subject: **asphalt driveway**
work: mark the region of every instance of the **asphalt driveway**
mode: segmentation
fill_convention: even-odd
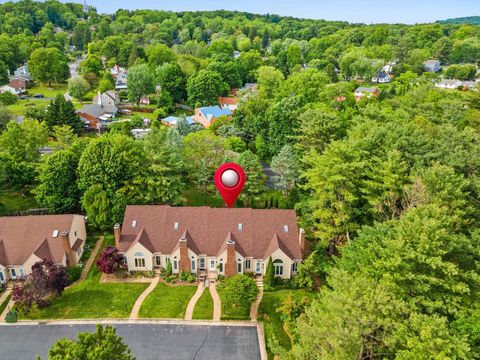
[[[201,360],[220,359],[260,359],[260,353],[256,326],[221,326],[138,324],[115,324],[118,333],[129,347],[137,360],[156,360],[167,359],[172,360],[195,359]],[[95,325],[23,325],[19,326],[0,326],[0,360],[35,360],[36,354],[39,354],[42,360],[46,360],[48,351],[53,342],[63,337],[75,338],[78,332],[85,331],[95,331]]]

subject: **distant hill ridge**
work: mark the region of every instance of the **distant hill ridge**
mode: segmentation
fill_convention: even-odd
[[[437,23],[448,24],[465,24],[480,25],[480,16],[469,16],[471,17],[466,17],[454,18],[438,21],[437,22]]]

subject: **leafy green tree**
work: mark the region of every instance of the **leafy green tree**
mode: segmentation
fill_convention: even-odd
[[[161,203],[175,205],[181,204],[183,200],[182,193],[184,185],[183,174],[182,172],[184,168],[181,156],[181,148],[177,145],[170,143],[168,137],[168,132],[164,127],[152,129],[143,142],[147,161],[145,165],[144,175],[139,180],[138,188],[141,189],[139,196],[145,203],[149,203],[156,204]]]
[[[224,146],[225,144],[225,149],[235,151],[233,152],[242,153],[246,150],[246,145],[245,143],[240,137],[236,136],[231,136],[226,139],[225,138]]]
[[[59,82],[66,80],[70,74],[66,57],[56,48],[40,48],[35,50],[31,53],[29,62],[28,63],[30,72],[34,78],[51,86],[52,81]]]
[[[233,61],[226,62],[224,61],[214,61],[209,64],[206,69],[210,71],[218,72],[222,78],[229,88],[238,88],[242,86],[242,81],[241,77],[239,73],[237,64]]]
[[[82,201],[83,207],[88,211],[96,211],[101,218],[96,224],[107,227],[121,221],[126,203],[131,203],[135,196],[135,183],[141,178],[145,159],[145,155],[142,144],[129,137],[119,134],[108,134],[97,139],[91,140],[81,155],[78,168],[78,187],[84,193]]]
[[[173,51],[169,47],[164,44],[153,44],[155,45],[150,45],[146,47],[145,51],[148,59],[149,64],[156,67],[161,65],[175,61],[175,55]]]
[[[247,52],[243,52],[237,60],[238,65],[240,74],[244,83],[249,82],[254,82],[256,78],[256,73],[258,68],[263,65],[263,60],[261,54],[255,50],[251,50]]]
[[[103,327],[98,325],[95,333],[82,332],[78,334],[78,340],[73,340],[65,338],[57,341],[49,351],[49,360],[74,359],[93,359],[106,360],[114,358],[118,360],[135,360],[128,347],[118,335],[113,327],[109,326]]]
[[[44,207],[48,208],[50,213],[73,213],[79,210],[80,193],[77,184],[77,179],[76,170],[78,166],[79,156],[70,150],[61,150],[48,157],[41,169],[39,179],[40,184],[35,191],[37,201]]]
[[[230,306],[234,308],[249,308],[252,303],[256,300],[258,292],[258,288],[253,278],[247,275],[242,274],[238,274],[232,277],[226,279],[224,292],[225,292],[224,300],[225,299],[226,306]]]
[[[477,69],[475,65],[450,65],[445,71],[445,77],[450,78],[448,79],[470,80],[475,80],[477,72]]]
[[[139,108],[140,101],[143,97],[154,92],[155,90],[155,81],[154,76],[148,65],[144,64],[134,66],[129,69],[127,80],[128,92],[128,96],[129,100],[136,103]]]
[[[104,66],[102,61],[100,57],[94,54],[89,54],[86,59],[81,62],[80,67],[80,72],[83,74],[94,74],[98,76],[100,76],[101,72],[104,70]]]
[[[61,126],[53,126],[53,132],[52,136],[54,137],[56,141],[53,145],[53,147],[59,150],[64,150],[72,146],[75,141],[78,137],[70,126],[66,125]]]
[[[183,141],[183,148],[182,150],[184,162],[193,175],[198,168],[203,160],[205,164],[212,174],[221,163],[224,157],[224,143],[223,139],[217,136],[208,130],[202,130],[200,131],[191,133],[186,136]]]
[[[265,186],[266,179],[266,175],[264,174],[262,165],[258,157],[249,150],[247,150],[240,154],[238,161],[239,165],[241,165],[246,175],[246,181],[244,187],[242,191],[242,196],[246,197],[247,202],[250,203],[251,199],[253,199],[267,190]]]
[[[277,186],[281,188],[285,197],[287,197],[290,190],[295,186],[295,182],[299,176],[299,172],[298,165],[295,155],[291,146],[286,144],[277,155],[272,158],[271,168],[274,173],[275,171],[274,181]]]
[[[90,186],[86,191],[85,191],[81,200],[83,209],[84,209],[89,219],[89,222],[95,227],[99,229],[106,229],[110,227],[114,222],[112,219],[111,200],[110,202],[107,194],[100,184]]]
[[[86,80],[79,76],[71,77],[68,81],[68,91],[70,95],[78,100],[82,103],[82,101],[85,96],[89,90],[90,88],[89,84]]]
[[[9,81],[9,77],[8,68],[3,61],[0,61],[0,86],[8,83]]]
[[[177,63],[167,63],[157,68],[156,73],[158,81],[161,87],[162,91],[167,91],[172,97],[174,102],[180,102],[186,98],[186,77]]]
[[[200,70],[199,72],[188,79],[187,86],[188,101],[192,106],[196,106],[196,104],[200,104],[202,106],[206,106],[218,103],[218,97],[225,94],[228,90],[228,86],[222,78],[217,72],[206,70]]]
[[[298,116],[301,98],[297,96],[297,97],[284,98],[270,107],[265,115],[269,123],[268,136],[268,140],[270,147],[272,153],[278,153],[284,145],[292,143],[294,137],[297,133],[299,125],[298,120]]]
[[[71,101],[67,101],[63,95],[59,94],[53,99],[51,101],[49,106],[47,106],[45,114],[45,122],[51,130],[55,126],[70,126],[77,134],[81,132],[83,125],[81,120],[77,113],[73,104]]]
[[[233,47],[231,43],[228,39],[222,38],[220,38],[213,41],[212,42],[209,47],[208,52],[212,58],[216,58],[231,59],[233,56]]]
[[[277,94],[277,92],[285,78],[281,71],[272,66],[260,66],[257,71],[257,84],[260,95],[267,98],[274,98]]]
[[[8,123],[13,120],[13,114],[6,106],[2,105],[0,105],[0,134],[4,131],[6,130],[7,126]]]
[[[317,267],[316,260],[318,255],[314,252],[308,256],[302,263],[298,264],[298,270],[296,275],[294,279],[295,284],[299,287],[314,291],[316,287],[316,282],[315,278]]]

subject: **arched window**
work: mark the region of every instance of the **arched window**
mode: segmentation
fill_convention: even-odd
[[[145,268],[145,258],[143,253],[141,252],[136,252],[134,255],[134,263],[136,268]]]
[[[277,259],[273,261],[274,268],[275,274],[275,276],[282,276],[283,274],[283,261],[281,259]]]

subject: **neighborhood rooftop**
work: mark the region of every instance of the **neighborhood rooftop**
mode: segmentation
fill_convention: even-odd
[[[222,208],[196,207],[178,207],[147,205],[141,206],[127,206],[121,233],[120,241],[117,245],[120,251],[127,251],[134,243],[139,242],[150,251],[165,254],[173,253],[179,241],[183,237],[187,238],[189,248],[198,255],[217,256],[225,245],[227,237],[236,242],[236,249],[245,256],[261,259],[269,258],[269,249],[274,245],[280,248],[292,259],[302,259],[296,215],[294,210],[237,208],[230,209]]]

